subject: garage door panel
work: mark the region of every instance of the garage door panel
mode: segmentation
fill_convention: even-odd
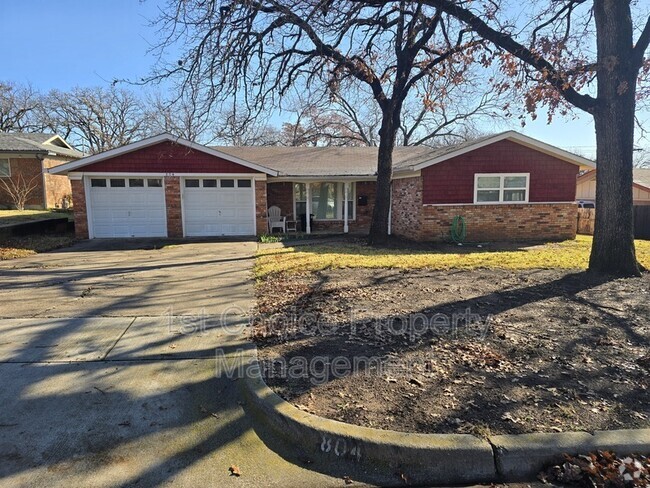
[[[236,236],[253,235],[255,231],[254,206],[254,197],[253,188],[236,188],[204,187],[202,182],[200,187],[184,188],[183,199],[183,206],[186,236]]]
[[[250,204],[251,200],[251,190],[243,191],[240,190],[235,193],[235,197],[233,199],[233,204],[242,205],[246,205]]]
[[[124,237],[166,237],[167,231],[164,187],[94,187],[90,186],[89,191],[90,212],[93,236],[99,238]]]
[[[219,219],[222,220],[231,219],[235,219],[235,221],[238,217],[238,213],[237,209],[233,208],[223,208],[219,213]]]

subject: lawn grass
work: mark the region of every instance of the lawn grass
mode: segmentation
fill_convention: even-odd
[[[454,252],[449,245],[442,245],[439,250],[387,249],[379,249],[360,244],[346,243],[263,250],[258,253],[255,269],[256,278],[261,279],[278,272],[294,273],[308,271],[317,271],[330,268],[390,268],[413,269],[426,268],[442,270],[455,269],[497,268],[502,269],[587,269],[592,237],[579,235],[575,240],[528,246],[505,250],[471,247],[459,248],[459,252]],[[650,270],[650,241],[637,240],[636,244],[637,256],[642,265]]]
[[[75,240],[72,234],[64,235],[34,235],[18,237],[12,237],[0,240],[0,260],[6,260],[24,257],[71,245]]]
[[[17,210],[0,210],[0,225],[14,224],[46,219],[53,218],[61,218],[66,217],[70,218],[72,212],[67,212],[52,210],[25,210],[21,211]]]

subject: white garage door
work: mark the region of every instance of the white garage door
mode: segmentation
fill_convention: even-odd
[[[255,213],[254,190],[251,179],[209,178],[186,178],[183,182],[183,215],[186,236],[242,236],[255,234]]]
[[[91,177],[89,186],[90,214],[93,237],[98,238],[127,237],[167,237],[167,231],[164,188],[162,178],[138,178],[120,177],[100,178]]]

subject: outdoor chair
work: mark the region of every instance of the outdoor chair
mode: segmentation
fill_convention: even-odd
[[[286,217],[281,216],[281,209],[276,206],[272,206],[268,208],[267,215],[268,225],[269,229],[269,233],[273,233],[273,229],[281,229],[282,233],[286,233]]]

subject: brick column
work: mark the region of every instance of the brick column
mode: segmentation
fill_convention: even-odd
[[[84,183],[83,179],[76,179],[71,181],[73,205],[73,211],[75,227],[75,234],[78,239],[89,239],[87,210]]]
[[[181,203],[180,182],[180,177],[166,176],[164,179],[167,222],[167,231],[168,237],[173,238],[183,237],[183,229]]]
[[[392,201],[391,224],[391,234],[413,240],[419,240],[422,238],[423,210],[422,200],[423,188],[423,181],[421,177],[415,177],[411,178],[402,178],[394,179],[392,183]]]
[[[267,182],[263,180],[255,180],[255,194],[256,216],[256,225],[257,235],[261,235],[267,233]]]

